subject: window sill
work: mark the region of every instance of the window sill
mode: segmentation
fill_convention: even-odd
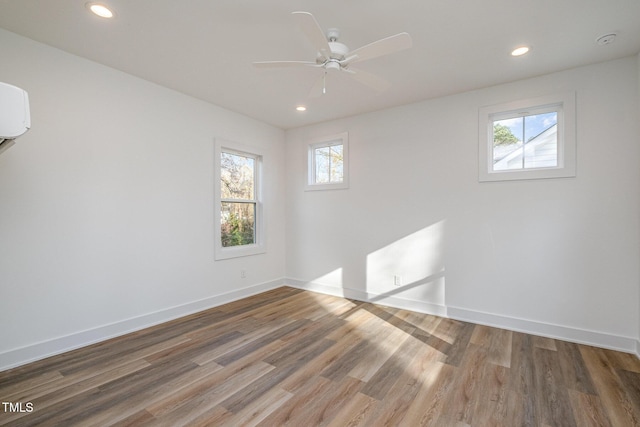
[[[217,247],[215,251],[215,260],[221,260],[256,255],[266,253],[266,249],[264,245],[254,244],[253,245],[249,245],[226,247]]]

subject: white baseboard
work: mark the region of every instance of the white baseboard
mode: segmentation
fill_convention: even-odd
[[[640,360],[640,339],[638,340],[636,340],[636,349],[635,353],[636,355]]]
[[[453,319],[510,330],[582,344],[637,354],[640,342],[632,338],[614,335],[600,332],[523,319],[470,310],[448,306],[447,310],[448,316]]]
[[[341,297],[397,308],[428,314],[446,317],[446,307],[441,305],[398,297],[390,295],[370,293],[365,291],[342,287],[333,286],[311,281],[305,281],[289,278],[284,279],[285,285],[300,289]]]
[[[172,320],[234,301],[283,286],[285,282],[281,279],[250,286],[245,288],[157,311],[99,327],[48,340],[0,353],[0,372],[9,369],[32,362],[129,333]]]

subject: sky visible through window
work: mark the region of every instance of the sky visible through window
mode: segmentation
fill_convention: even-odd
[[[523,123],[524,125],[524,140],[526,142],[535,137],[551,126],[557,123],[557,112],[550,112],[541,114],[526,116],[524,121],[523,117],[519,117],[496,121],[493,123],[498,123],[509,128],[513,134],[518,140],[522,141],[523,133]]]

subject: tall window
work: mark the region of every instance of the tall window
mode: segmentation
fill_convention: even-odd
[[[262,229],[262,208],[260,195],[262,156],[256,152],[237,148],[231,144],[225,144],[220,142],[216,144],[217,172],[217,183],[216,202],[219,218],[216,235],[216,259],[221,259],[254,254],[264,252]]]
[[[479,181],[488,181],[568,177],[575,176],[576,162],[575,118],[575,93],[566,93],[481,108],[479,116]]]
[[[348,187],[348,135],[345,133],[331,137],[323,138],[310,143],[308,149],[308,173],[307,190],[343,189]]]
[[[222,151],[221,156],[221,243],[223,247],[255,244],[255,221],[257,201],[255,195],[255,173],[256,157],[232,152]]]

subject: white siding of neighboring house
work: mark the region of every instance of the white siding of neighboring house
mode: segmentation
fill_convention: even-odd
[[[524,147],[525,159],[525,168],[532,168],[557,167],[557,125],[553,125],[526,143]],[[494,163],[494,170],[504,170],[521,169],[523,162],[523,153],[522,146],[520,146]]]

